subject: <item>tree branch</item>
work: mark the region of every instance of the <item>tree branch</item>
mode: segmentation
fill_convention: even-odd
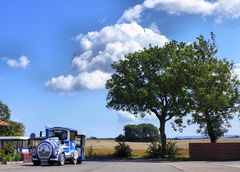
[[[149,109],[156,115],[159,120],[160,120],[160,116],[156,109],[152,108]]]
[[[165,119],[165,122],[173,118],[174,115],[172,114],[173,115],[169,115],[169,117]]]

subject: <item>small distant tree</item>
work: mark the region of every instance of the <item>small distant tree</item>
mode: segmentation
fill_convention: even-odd
[[[237,110],[237,102],[239,101],[239,97],[240,85],[239,81],[233,72],[233,63],[231,63],[225,59],[219,59],[216,57],[217,51],[217,47],[215,41],[215,35],[211,33],[211,40],[205,40],[203,36],[199,36],[193,45],[194,54],[191,67],[192,69],[189,79],[191,80],[192,90],[191,88],[192,106],[192,120],[188,123],[195,123],[199,125],[197,132],[209,136],[212,143],[215,143],[219,137],[224,136],[222,135],[229,130],[226,128],[230,127],[230,120],[234,118]]]
[[[117,136],[115,140],[118,142],[124,142],[125,140],[125,136],[123,134],[119,134],[121,135]]]
[[[143,123],[144,124],[139,124],[138,127],[140,131],[140,141],[145,142],[151,142],[158,141],[160,137],[159,136],[159,132],[158,128],[151,124],[147,124]]]
[[[139,141],[140,135],[139,129],[138,129],[137,125],[128,125],[124,126],[124,132],[125,140],[130,142]]]
[[[147,124],[143,123],[144,124],[134,125],[128,125],[124,126],[125,141],[145,142],[154,142],[159,140],[159,131],[155,126],[151,124]]]

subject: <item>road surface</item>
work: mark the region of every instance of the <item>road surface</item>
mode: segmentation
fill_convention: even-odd
[[[231,161],[219,162],[211,162],[199,161],[177,162],[115,162],[101,162],[93,161],[91,162],[83,162],[83,164],[77,165],[66,164],[65,166],[38,166],[36,167],[30,164],[3,165],[0,165],[0,172],[240,172],[240,161],[236,161],[230,162]]]
[[[166,163],[143,162],[84,162],[81,164],[76,165],[68,164],[67,164],[63,166],[32,166],[31,164],[15,165],[0,165],[0,172],[6,171],[7,172],[181,172],[181,171],[170,165],[164,164]]]

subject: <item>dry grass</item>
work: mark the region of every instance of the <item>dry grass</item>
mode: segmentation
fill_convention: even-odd
[[[88,155],[88,151],[91,146],[92,146],[93,150],[93,154],[94,153],[102,155],[113,154],[114,150],[114,148],[117,144],[117,142],[112,140],[87,140],[86,143],[86,155]],[[145,152],[148,147],[148,143],[149,144],[151,143],[143,142],[126,142],[133,150],[133,156],[136,157],[140,157],[144,156]]]
[[[88,151],[91,146],[92,146],[93,150],[93,154],[94,153],[98,155],[106,155],[113,154],[114,150],[114,148],[117,144],[118,143],[112,140],[87,140],[86,143],[86,155],[88,155]],[[190,139],[188,140],[170,140],[177,142],[177,146],[181,149],[179,152],[179,156],[184,157],[189,157],[189,153],[188,151],[189,147],[188,144],[191,143],[208,143],[210,142],[209,139]],[[126,142],[133,150],[133,157],[143,157],[145,154],[146,149],[148,148],[148,144],[151,144],[147,142]],[[223,139],[219,139],[218,142],[221,143],[238,143],[240,142],[240,138],[225,138]]]
[[[177,146],[180,148],[187,149],[189,149],[189,143],[210,143],[210,140],[208,139],[190,139],[188,140],[174,140],[177,142]],[[240,142],[240,138],[222,138],[224,139],[220,139],[219,138],[218,143],[238,143]]]

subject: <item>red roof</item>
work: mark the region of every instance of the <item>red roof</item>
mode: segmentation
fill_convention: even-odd
[[[4,121],[0,121],[0,126],[9,126],[9,123],[8,123]]]

